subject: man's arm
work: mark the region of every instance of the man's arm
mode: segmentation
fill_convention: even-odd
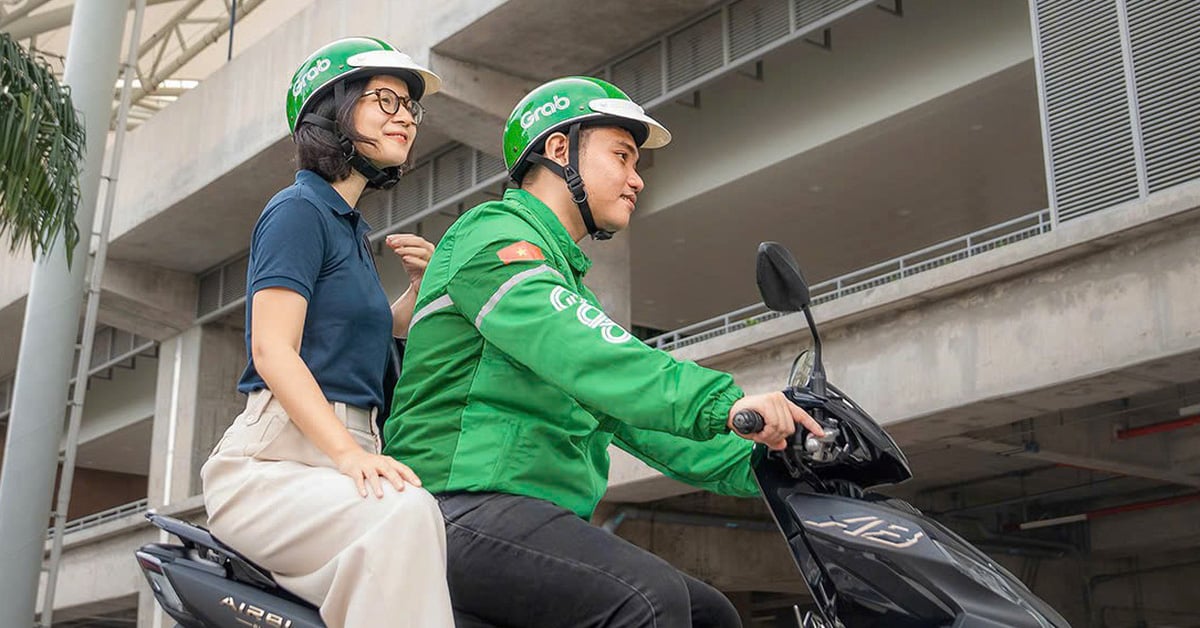
[[[615,433],[614,444],[667,476],[690,485],[719,494],[743,497],[757,497],[759,490],[749,462],[754,443],[730,434],[724,434],[707,441],[699,442],[680,438],[674,435],[642,429],[622,424]]]
[[[536,241],[503,239],[489,243],[458,261],[446,289],[456,309],[474,323],[483,337],[507,356],[559,388],[587,407],[600,409],[624,423],[647,430],[667,432],[695,440],[706,440],[725,432],[730,409],[743,394],[729,375],[677,360],[666,353],[649,347],[608,318],[601,309],[578,294],[558,271],[546,263]]]

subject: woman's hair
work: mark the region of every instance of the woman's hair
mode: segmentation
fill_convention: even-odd
[[[334,133],[326,129],[301,119],[297,125],[294,135],[298,168],[314,171],[329,182],[336,182],[347,178],[351,172],[351,167]],[[352,80],[345,83],[344,99],[340,107],[335,107],[333,89],[328,90],[308,112],[335,121],[344,135],[353,142],[372,142],[354,128],[353,119],[354,108],[365,89],[367,80]]]

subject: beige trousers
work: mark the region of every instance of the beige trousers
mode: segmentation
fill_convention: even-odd
[[[410,485],[398,492],[384,480],[384,498],[360,497],[352,480],[335,469],[331,460],[302,434],[268,390],[251,393],[246,410],[235,419],[200,472],[210,528],[217,537],[274,574],[280,585],[321,608],[320,614],[329,628],[379,626],[422,628],[453,628],[454,624],[446,580],[445,528],[437,501],[426,491]],[[335,402],[334,411],[365,450],[380,453],[372,412]]]

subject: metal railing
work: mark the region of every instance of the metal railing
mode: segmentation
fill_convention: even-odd
[[[1044,209],[864,268],[811,286],[810,292],[814,306],[902,279],[1048,232],[1053,228],[1050,209]],[[666,351],[721,336],[783,315],[769,310],[764,304],[758,303],[648,339],[647,344]]]
[[[97,526],[148,510],[148,499],[142,499],[69,521],[64,527],[64,534],[68,534]],[[49,537],[53,538],[55,530],[51,525]]]

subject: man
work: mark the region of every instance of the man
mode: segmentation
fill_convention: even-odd
[[[729,424],[736,411],[753,408],[765,416],[766,428],[753,439],[778,450],[799,423],[820,434],[820,427],[779,393],[745,396],[729,375],[680,361],[637,340],[606,316],[582,280],[591,263],[576,243],[587,235],[603,240],[627,226],[644,183],[635,170],[640,148],[658,148],[670,142],[670,133],[613,85],[592,77],[569,77],[548,82],[528,94],[511,113],[504,134],[504,157],[516,189],[467,213],[441,239],[427,269],[410,330],[406,364],[385,429],[386,452],[410,465],[439,500],[447,526],[449,584],[460,625],[520,627],[648,626],[739,626],[737,612],[718,591],[587,521],[605,491],[609,464],[607,447],[613,443],[674,478],[721,494],[757,496],[749,462],[752,444],[729,433]]]

